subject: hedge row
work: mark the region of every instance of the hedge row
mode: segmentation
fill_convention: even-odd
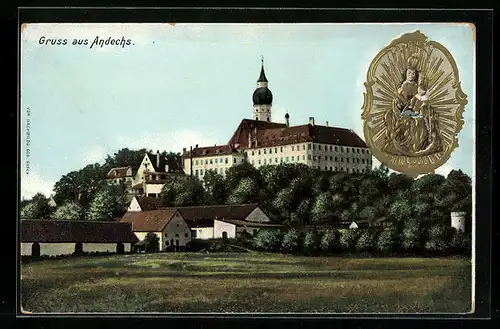
[[[471,248],[471,238],[470,234],[465,233],[441,226],[434,226],[427,231],[423,231],[409,227],[398,230],[394,228],[386,229],[357,229],[316,231],[300,232],[292,228],[286,232],[278,230],[261,230],[253,239],[253,246],[262,251],[310,255],[344,253],[361,253],[392,254],[396,253],[441,255],[454,254],[470,254]]]
[[[21,263],[28,263],[36,261],[47,260],[53,260],[70,258],[79,257],[86,257],[105,256],[114,255],[117,253],[113,252],[80,252],[82,253],[77,253],[57,255],[42,255],[38,256],[26,255],[22,255],[21,258]]]

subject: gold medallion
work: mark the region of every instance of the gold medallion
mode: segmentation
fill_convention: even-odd
[[[458,69],[452,55],[443,45],[429,39],[418,30],[416,32],[405,34],[394,40],[377,54],[369,68],[365,85],[364,101],[362,115],[365,140],[373,155],[383,164],[396,171],[415,177],[421,174],[432,173],[449,159],[453,150],[458,146],[458,134],[463,126],[463,115],[464,107],[467,103],[467,97],[461,89]]]

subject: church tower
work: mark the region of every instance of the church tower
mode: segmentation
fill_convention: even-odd
[[[263,57],[260,62],[262,63],[260,76],[257,82],[257,87],[253,94],[253,119],[263,121],[271,122],[271,108],[272,104],[273,96],[271,92],[268,88],[268,81],[265,75],[263,63]]]

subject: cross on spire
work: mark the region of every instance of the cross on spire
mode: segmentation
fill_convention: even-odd
[[[263,55],[261,55],[261,63],[263,66],[264,58],[263,60]]]

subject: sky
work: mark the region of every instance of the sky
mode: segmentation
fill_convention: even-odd
[[[269,88],[273,92],[272,121],[284,122],[284,115],[288,110],[291,125],[307,124],[309,117],[314,117],[316,123],[353,129],[364,140],[361,117],[364,87],[368,67],[376,54],[392,40],[403,34],[419,30],[429,38],[442,44],[451,52],[458,66],[462,89],[469,98],[464,113],[465,124],[459,135],[459,146],[446,164],[435,171],[445,176],[451,169],[460,169],[473,178],[474,163],[474,82],[475,48],[473,28],[466,24],[170,24],[58,24],[24,24],[21,35],[21,105],[21,196],[27,199],[39,191],[50,196],[54,184],[62,175],[95,162],[103,163],[105,156],[122,148],[162,150],[178,152],[195,145],[205,146],[226,144],[243,118],[252,118],[252,96],[260,71],[262,55]],[[90,47],[96,37],[100,39],[131,39],[128,46],[107,45]],[[39,44],[42,37],[46,39],[67,39],[67,45]],[[88,45],[71,45],[74,40],[88,39]]]

